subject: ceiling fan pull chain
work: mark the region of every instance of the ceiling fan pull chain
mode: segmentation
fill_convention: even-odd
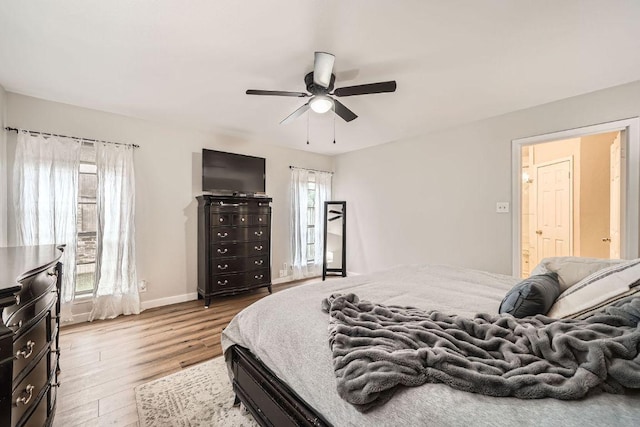
[[[307,145],[309,145],[309,118],[310,114],[308,112],[307,115]]]
[[[335,113],[333,116],[333,144],[337,143],[336,142],[335,133],[336,135],[336,126]]]

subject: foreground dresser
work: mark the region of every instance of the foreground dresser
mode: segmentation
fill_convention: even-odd
[[[60,304],[61,265],[59,261],[63,249],[54,245],[0,248],[0,427],[49,426],[53,420],[56,403],[57,379],[59,371],[59,352],[58,331]]]
[[[203,195],[197,197],[198,203],[198,295],[205,300],[205,307],[209,306],[211,297],[215,296],[230,295],[266,286],[271,293],[271,268],[270,253],[271,219],[271,198],[259,197],[240,197]]]

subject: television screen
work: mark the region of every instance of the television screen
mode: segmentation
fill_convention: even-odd
[[[263,158],[218,151],[212,150],[202,149],[202,190],[214,193],[233,193],[252,194],[265,192],[265,159]]]

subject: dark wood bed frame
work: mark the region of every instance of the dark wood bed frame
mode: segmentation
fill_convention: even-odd
[[[231,363],[233,375],[233,389],[236,395],[234,404],[238,406],[242,402],[258,423],[263,427],[310,426],[332,426],[312,408],[265,366],[252,355],[250,351],[245,348],[235,345],[229,349],[231,353]]]

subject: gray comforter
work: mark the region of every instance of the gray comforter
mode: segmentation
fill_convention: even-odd
[[[514,396],[520,398],[535,398],[580,399],[593,390],[623,394],[625,387],[640,389],[640,298],[630,298],[587,320],[555,320],[542,315],[523,319],[506,316],[482,314],[469,318],[409,307],[389,306],[362,301],[354,294],[332,296],[323,301],[323,309],[329,313],[329,339],[339,395],[361,411],[365,411],[388,400],[399,386],[417,386],[427,383],[443,383],[460,390],[494,396]]]
[[[640,392],[622,394],[599,393],[579,400],[501,398],[457,390],[442,383],[431,383],[418,387],[400,387],[390,402],[363,413],[337,395],[332,355],[328,342],[329,316],[319,308],[320,302],[329,295],[353,293],[364,299],[388,305],[413,306],[426,310],[434,309],[471,318],[478,312],[497,314],[501,298],[520,280],[514,277],[461,268],[427,265],[408,265],[373,274],[315,282],[277,292],[256,302],[237,315],[223,332],[222,342],[225,353],[232,345],[240,345],[248,349],[310,405],[336,427],[459,426],[496,426],[568,427],[637,426],[640,418]]]

